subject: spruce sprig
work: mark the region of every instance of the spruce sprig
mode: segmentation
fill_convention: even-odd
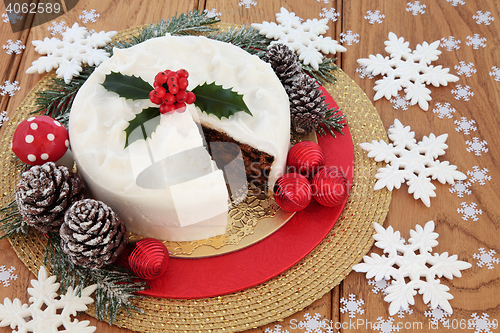
[[[18,210],[17,202],[13,199],[9,204],[4,207],[0,209],[0,240],[7,237],[15,239],[19,236],[26,236],[28,231],[29,226],[24,220]]]
[[[344,135],[342,129],[346,124],[345,120],[345,116],[340,113],[341,109],[337,107],[336,109],[330,108],[326,113],[325,118],[321,122],[327,129],[330,134],[334,137],[336,137],[333,131],[334,130]],[[327,134],[323,126],[317,126],[316,131],[320,136],[326,135]]]
[[[244,26],[240,28],[231,27],[228,31],[223,31],[209,34],[207,37],[216,40],[232,44],[241,48],[251,54],[256,54],[262,56],[267,48],[270,44],[271,40],[262,35],[259,34],[258,30],[251,27]]]
[[[308,74],[315,79],[322,85],[328,83],[335,84],[336,79],[332,72],[338,69],[338,66],[333,62],[337,59],[324,58],[322,62],[319,66],[318,70],[314,69],[312,66],[308,65],[302,64],[302,69]]]

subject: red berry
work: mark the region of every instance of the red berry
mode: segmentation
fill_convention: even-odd
[[[187,97],[188,95],[186,91],[184,90],[180,90],[175,96],[176,101],[179,102],[186,102]]]
[[[160,105],[159,109],[161,114],[164,114],[169,113],[175,111],[176,108],[174,104],[166,104],[164,103]]]
[[[165,87],[164,89],[162,86],[159,86],[157,87],[153,90],[155,95],[161,99],[163,99],[166,93]]]
[[[169,92],[167,92],[164,97],[163,99],[163,103],[167,104],[171,104],[175,103],[176,99],[174,95]]]
[[[183,113],[186,109],[186,104],[183,102],[178,102],[174,104],[175,110],[179,113]]]
[[[174,71],[170,71],[167,75],[168,78],[175,78],[177,80],[179,78],[179,74],[178,73]]]
[[[177,71],[177,75],[178,73],[179,77],[184,78],[188,78],[189,76],[189,75],[188,71],[184,69],[181,69]]]
[[[188,86],[188,80],[186,78],[182,77],[181,76],[178,80],[179,89],[182,90],[186,90]]]
[[[173,84],[168,84],[168,91],[173,94],[174,94],[174,95],[178,93],[179,89],[179,87],[177,83],[171,83]]]
[[[196,100],[196,95],[192,92],[187,92],[187,97],[185,101],[187,104],[191,104],[195,102]]]
[[[155,77],[155,81],[153,81],[159,85],[160,85],[166,82],[167,80],[167,76],[165,72],[159,72]]]
[[[156,90],[152,90],[149,94],[149,98],[151,102],[158,105],[162,104],[162,99],[156,96],[155,91]]]

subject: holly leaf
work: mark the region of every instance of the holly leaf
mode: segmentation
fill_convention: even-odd
[[[242,111],[252,116],[253,116],[243,100],[243,96],[229,89],[225,89],[220,85],[216,85],[215,82],[210,84],[205,83],[205,84],[195,87],[192,91],[196,96],[195,105],[208,114],[213,114],[220,119],[224,117],[228,118],[238,112]]]
[[[136,115],[135,118],[129,121],[129,126],[125,128],[126,138],[125,145],[124,149],[134,142],[138,140],[142,139],[146,140],[156,129],[160,123],[161,115],[158,108],[152,107],[148,107],[150,108],[143,109],[142,112]]]
[[[139,77],[133,76],[124,75],[118,72],[111,72],[111,74],[106,75],[105,81],[101,84],[108,90],[117,93],[121,97],[134,100],[145,99],[149,99],[149,94],[154,88],[150,84]]]

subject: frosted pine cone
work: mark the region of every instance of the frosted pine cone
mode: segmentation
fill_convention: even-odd
[[[65,210],[78,200],[82,199],[84,194],[83,184],[79,176],[73,173],[66,166],[56,166],[54,162],[49,162],[42,165],[34,166],[22,174],[16,193],[16,200],[19,211],[26,223],[43,232],[57,232],[64,219]]]
[[[293,81],[296,77],[302,75],[302,65],[297,61],[297,57],[293,51],[285,45],[280,43],[276,43],[269,46],[265,54],[262,58],[263,61],[270,63],[271,66],[287,92]]]
[[[288,91],[290,104],[291,121],[292,127],[297,133],[304,134],[313,132],[319,125],[325,117],[328,109],[327,105],[324,102],[325,98],[322,94],[316,81],[305,74],[304,74],[294,80],[292,85]]]
[[[68,209],[65,215],[64,222],[60,227],[61,245],[64,252],[74,264],[88,268],[98,268],[114,262],[123,249],[126,244],[126,238],[125,227],[121,220],[113,210],[103,202],[91,199],[85,199],[77,202]]]

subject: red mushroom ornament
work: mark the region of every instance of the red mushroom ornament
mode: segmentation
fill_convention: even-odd
[[[58,121],[48,116],[35,116],[27,119],[19,123],[13,136],[12,145],[12,150],[22,162],[31,165],[41,165],[47,162],[57,162],[66,152],[69,145],[69,139],[68,132],[64,126]]]

